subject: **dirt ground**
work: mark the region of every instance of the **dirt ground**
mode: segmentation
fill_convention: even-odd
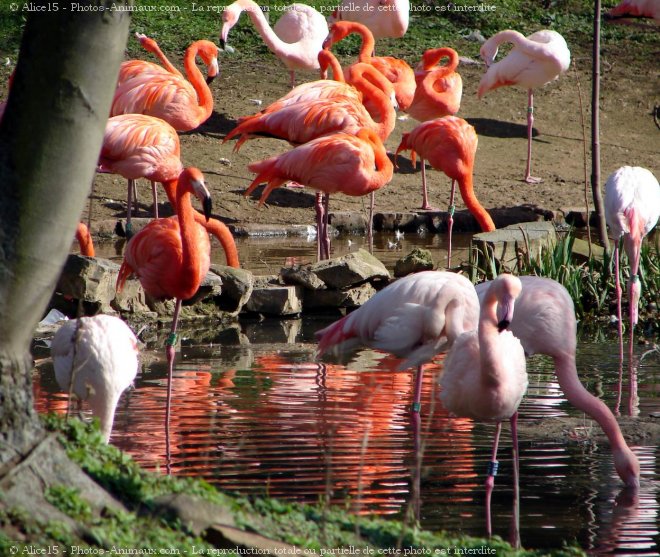
[[[591,61],[589,53],[574,54],[572,68],[556,81],[536,91],[532,172],[544,181],[532,186],[522,181],[526,156],[526,91],[505,86],[478,100],[475,92],[485,67],[480,63],[462,63],[459,67],[464,86],[460,115],[475,126],[479,139],[475,173],[475,191],[484,207],[493,208],[530,204],[552,210],[568,207],[584,207],[585,165],[583,136],[590,138]],[[240,63],[223,53],[220,58],[221,76],[212,85],[216,108],[210,119],[198,129],[180,136],[183,164],[202,168],[213,196],[215,215],[226,223],[314,223],[314,190],[281,188],[272,194],[266,207],[256,208],[260,187],[250,199],[241,195],[254,176],[247,170],[247,164],[290,149],[286,142],[260,138],[247,142],[238,153],[233,153],[234,141],[223,144],[222,140],[238,117],[254,113],[276,99],[288,91],[288,72],[275,57]],[[659,67],[635,62],[635,49],[608,47],[603,50],[601,121],[602,184],[612,171],[623,165],[646,166],[658,176],[658,129],[653,116],[658,97]],[[376,210],[384,212],[414,210],[421,204],[421,180],[418,167],[414,172],[409,163],[408,154],[404,154],[393,180],[377,193]],[[125,216],[126,182],[118,176],[99,175],[95,182],[93,220]],[[431,203],[442,210],[448,206],[450,180],[435,170],[429,174]],[[331,210],[364,211],[364,199],[337,195],[331,199]],[[417,122],[411,118],[398,121],[387,143],[388,150],[394,152],[403,133],[412,130]],[[149,216],[150,193],[145,183],[140,189],[140,215]],[[581,122],[579,93],[581,89],[586,131]],[[298,75],[298,82],[317,78],[313,73]],[[464,207],[458,197],[457,208]],[[590,161],[585,174],[590,175]]]

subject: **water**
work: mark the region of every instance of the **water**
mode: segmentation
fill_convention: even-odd
[[[442,356],[437,358],[431,371],[425,375],[419,440],[423,447],[423,459],[415,460],[416,441],[408,410],[413,388],[413,373],[396,371],[397,359],[366,349],[347,365],[314,362],[313,332],[326,324],[321,318],[303,320],[246,322],[226,330],[198,331],[204,342],[184,338],[175,369],[169,462],[167,457],[163,423],[166,388],[166,366],[162,345],[145,351],[144,363],[134,388],[121,398],[111,441],[149,469],[201,477],[226,490],[314,503],[326,497],[354,512],[400,518],[419,505],[419,519],[424,528],[485,536],[483,482],[494,426],[449,417],[436,398],[436,379],[442,368]],[[588,428],[573,427],[577,440],[569,443],[541,435],[534,424],[540,418],[582,417],[563,398],[548,358],[537,356],[529,360],[530,389],[521,406],[520,532],[523,546],[549,548],[573,540],[595,553],[658,555],[659,449],[651,439],[631,445],[642,465],[642,487],[635,497],[622,488],[606,442],[589,441]],[[618,380],[617,343],[583,339],[578,348],[580,379],[612,408],[616,403],[615,388]],[[509,427],[505,425],[499,453],[500,467],[492,502],[494,532],[507,539],[514,508]],[[660,411],[658,395],[660,357],[646,357],[640,370],[639,410],[642,415]],[[66,396],[57,392],[51,367],[45,363],[34,374],[38,410],[64,412]],[[415,502],[415,481],[419,477],[419,503]]]

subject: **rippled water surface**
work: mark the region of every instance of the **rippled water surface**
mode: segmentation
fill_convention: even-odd
[[[421,429],[416,435],[408,410],[412,394],[413,373],[396,371],[398,359],[366,349],[347,365],[314,362],[313,332],[328,323],[318,318],[305,320],[246,322],[224,331],[198,331],[201,341],[186,337],[176,359],[169,457],[163,426],[166,386],[166,365],[162,348],[147,351],[134,389],[122,396],[111,441],[147,468],[203,477],[223,489],[314,503],[326,497],[357,512],[400,517],[417,509],[423,527],[485,536],[483,482],[494,426],[450,417],[437,400],[436,380],[442,369],[441,355],[424,380]],[[569,443],[540,434],[538,418],[581,417],[564,399],[548,359],[536,356],[529,361],[530,388],[521,408],[520,531],[524,547],[559,547],[566,539],[598,552],[624,554],[658,554],[658,490],[660,449],[652,442],[636,441],[632,446],[642,465],[642,489],[635,495],[622,490],[606,442],[589,441],[589,421],[571,426],[575,440]],[[584,382],[611,407],[615,406],[618,375],[617,343],[585,340],[579,346],[578,366]],[[494,532],[507,539],[514,508],[509,428],[505,426],[499,454],[500,466],[492,502]],[[659,411],[660,357],[650,354],[641,365],[638,411],[643,415]],[[65,410],[66,396],[57,392],[51,367],[46,363],[35,371],[34,382],[39,411]],[[418,442],[423,458],[414,458]],[[624,390],[622,412],[628,395]]]

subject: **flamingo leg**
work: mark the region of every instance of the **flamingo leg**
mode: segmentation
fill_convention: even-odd
[[[370,200],[368,221],[367,236],[367,241],[369,252],[373,254],[373,218],[375,203],[375,191],[372,191],[370,195]]]
[[[494,487],[494,479],[500,463],[496,459],[502,425],[502,423],[498,422],[496,427],[491,456],[491,460],[488,464],[488,473],[485,481],[486,497],[486,526],[487,534],[489,538],[492,536],[491,503],[492,492]]]
[[[533,108],[533,91],[531,88],[528,92],[527,126],[527,136],[528,140],[527,153],[527,161],[524,181],[531,184],[539,183],[543,180],[537,177],[531,176],[531,163],[532,143],[533,121],[534,123]]]
[[[126,231],[126,238],[129,239],[133,236],[131,216],[132,214],[133,196],[135,187],[134,184],[135,180],[129,178],[128,183],[127,200],[127,204]]]
[[[156,182],[152,181],[151,182],[152,190],[153,204],[153,208],[154,218],[157,219],[159,218],[158,203],[157,186]]]
[[[423,379],[423,365],[419,365],[417,370],[414,387],[413,404],[412,402],[411,411],[413,413],[419,413],[421,408],[421,395]]]
[[[421,162],[422,187],[423,199],[421,209],[424,210],[437,210],[430,205],[428,197],[428,190],[427,186],[426,173],[425,162],[423,158],[420,158]]]
[[[323,219],[323,259],[329,259],[330,255],[330,247],[329,224],[329,195],[327,192],[323,197],[323,212],[324,210]]]
[[[172,385],[173,377],[173,372],[177,339],[176,328],[177,330],[178,320],[181,308],[182,300],[177,297],[170,333],[166,342],[166,353],[168,365],[168,381],[167,388],[166,409],[165,426],[167,446],[167,459],[169,464],[169,434],[170,430],[169,426],[171,409]]]
[[[290,85],[292,89],[295,87],[296,83],[295,75],[295,71],[291,70],[290,71],[289,73],[290,77]]]
[[[520,498],[519,487],[519,452],[517,428],[518,413],[516,412],[511,416],[510,421],[512,436],[514,493],[514,501],[510,535],[510,542],[513,547],[517,549],[521,547],[519,527],[520,516],[519,513]]]
[[[623,361],[624,355],[622,321],[622,291],[620,283],[620,278],[619,261],[620,253],[619,246],[620,240],[616,240],[614,247],[614,253],[613,253],[615,268],[615,289],[617,300],[617,329],[619,340],[619,377],[617,393],[617,401],[615,407],[615,415],[619,415],[619,410],[622,396],[623,368]]]
[[[315,207],[316,215],[317,237],[317,260],[320,261],[322,260],[322,239],[324,235],[324,229],[323,231],[324,224],[323,211],[324,213],[323,196],[324,195],[321,191],[316,193]]]
[[[453,226],[454,221],[453,216],[455,209],[454,199],[455,197],[455,181],[456,180],[452,179],[451,187],[450,200],[448,211],[449,215],[448,222],[448,252],[447,269],[451,269],[452,238],[452,234]]]
[[[416,520],[419,520],[421,507],[421,466],[422,462],[421,431],[421,417],[419,412],[411,412],[411,422],[414,447],[414,468],[412,476],[411,497],[411,506]]]
[[[637,386],[637,374],[634,363],[634,329],[637,321],[635,308],[631,307],[637,302],[629,295],[629,304],[632,305],[629,310],[630,318],[630,334],[628,348],[629,382],[628,414],[632,416],[636,414],[636,406],[638,405]],[[640,280],[634,262],[631,268],[631,276],[630,281],[633,283]],[[623,340],[620,339],[622,349]]]

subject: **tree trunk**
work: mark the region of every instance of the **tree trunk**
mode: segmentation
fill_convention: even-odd
[[[132,4],[132,0],[102,2],[90,0],[79,4],[105,9],[81,13],[68,10],[52,11],[54,3],[36,2],[30,5],[50,6],[51,12],[30,12],[24,32],[14,81],[0,128],[0,289],[0,477],[4,465],[29,451],[41,432],[33,407],[29,346],[34,328],[46,309],[73,239],[76,226],[91,186],[117,77],[127,38],[130,11],[109,11],[110,6],[121,7]]]

